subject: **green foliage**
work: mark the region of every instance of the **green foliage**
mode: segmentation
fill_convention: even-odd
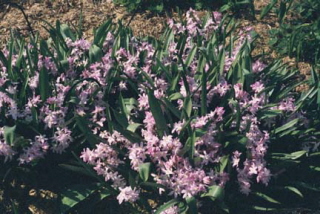
[[[274,47],[279,53],[283,55],[287,55],[291,57],[296,57],[298,61],[305,61],[309,62],[314,65],[319,65],[320,53],[320,16],[319,12],[320,8],[320,2],[316,0],[303,0],[298,3],[294,1],[281,1],[279,8],[275,8],[275,12],[277,13],[279,19],[280,27],[270,31],[270,45]],[[289,13],[291,14],[291,18],[286,20],[286,18]],[[268,12],[273,4],[268,7]]]
[[[88,204],[93,207],[98,203],[105,203],[107,198],[115,198],[121,189],[114,186],[101,172],[98,176],[91,166],[81,161],[79,153],[95,148],[101,144],[108,145],[109,152],[106,156],[114,152],[121,161],[117,166],[105,160],[99,162],[128,182],[131,188],[141,188],[139,201],[125,203],[132,213],[150,212],[160,213],[174,206],[182,213],[192,214],[206,210],[206,206],[215,207],[224,212],[235,213],[243,209],[245,214],[258,211],[279,210],[293,205],[303,206],[310,197],[310,192],[319,192],[319,183],[311,178],[319,175],[319,154],[314,143],[320,136],[319,108],[320,104],[320,93],[319,74],[313,69],[312,78],[309,82],[310,90],[301,94],[294,91],[295,87],[301,83],[297,77],[297,71],[291,70],[277,61],[255,72],[252,65],[256,60],[251,57],[255,36],[246,37],[235,35],[236,24],[232,18],[224,16],[214,30],[207,35],[197,32],[191,38],[186,30],[175,34],[169,27],[160,39],[142,39],[138,41],[132,38],[131,30],[121,25],[113,26],[110,21],[95,30],[93,45],[81,54],[77,60],[90,63],[73,67],[76,78],[66,79],[68,91],[61,102],[67,109],[64,113],[66,127],[71,129],[74,142],[59,161],[51,154],[44,160],[36,160],[32,162],[34,169],[43,163],[58,163],[59,168],[75,173],[85,181],[59,191],[60,212],[77,212],[81,206]],[[48,30],[52,39],[48,41],[32,41],[33,48],[25,48],[24,43],[19,41],[9,43],[7,56],[0,51],[0,60],[7,69],[9,83],[19,81],[18,87],[25,90],[9,96],[17,100],[17,106],[25,106],[28,99],[35,93],[39,94],[43,102],[53,95],[57,87],[53,76],[44,66],[39,72],[39,87],[32,91],[26,84],[37,69],[39,55],[51,57],[58,70],[61,74],[70,72],[68,60],[72,50],[69,43],[80,40],[79,35],[66,26],[58,22]],[[186,197],[179,195],[173,198],[174,191],[164,184],[160,184],[154,179],[160,171],[157,165],[160,159],[155,160],[149,155],[135,170],[131,167],[129,151],[133,148],[127,145],[148,144],[141,134],[146,122],[144,113],[139,107],[138,99],[144,89],[155,125],[153,135],[162,138],[171,134],[175,123],[183,121],[181,129],[173,136],[182,142],[181,148],[174,155],[189,164],[187,168],[191,170],[199,166],[199,172],[208,172],[215,176],[221,176],[214,183],[208,184],[201,193]],[[254,160],[256,154],[249,149],[250,128],[255,121],[246,121],[243,117],[254,115],[258,121],[256,127],[263,134],[268,132],[268,152],[265,157],[268,169],[274,174],[267,187],[259,185],[259,179],[249,179],[252,191],[248,196],[239,194],[237,176],[241,168],[236,169],[232,163],[233,152],[238,151],[242,153],[240,167]],[[30,121],[14,120],[9,121],[2,109],[0,125],[5,127],[3,133],[6,144],[15,148],[17,152],[23,152],[32,137],[40,133],[53,136],[54,129],[45,129],[40,121],[42,116],[40,110],[33,106]],[[218,107],[223,107],[225,112],[222,118],[215,122],[212,144],[219,143],[218,149],[212,147],[207,151],[216,150],[216,161],[207,165],[199,154],[202,150],[199,139],[207,135],[209,123],[199,127],[195,126],[196,122]],[[148,52],[144,50],[138,56],[137,64],[132,65],[138,70],[134,78],[124,71],[126,67],[122,63],[128,57],[118,53],[122,51],[134,55],[137,51],[136,46],[146,41],[150,42],[155,51],[149,58],[153,61],[149,72],[143,70]],[[103,84],[96,78],[79,76],[83,71],[90,70],[90,66],[105,60],[104,54],[114,62],[103,79]],[[103,110],[106,120],[99,126],[90,119],[97,96],[105,104]],[[83,109],[74,107],[81,102],[79,92],[90,85],[92,94],[87,99]],[[225,82],[229,88],[223,96],[216,91],[212,100],[207,97],[210,90]],[[5,181],[11,171],[16,169],[17,159],[1,169],[0,177]],[[157,84],[158,79],[166,80],[166,96],[156,96]],[[297,101],[294,109],[284,110],[278,107],[290,98]],[[103,129],[108,137],[116,132],[120,134],[113,138],[115,142],[109,143],[110,138],[101,137],[96,133],[98,129]],[[237,98],[235,86],[241,85],[247,97],[242,100]],[[256,110],[249,110],[252,101],[263,96],[263,100]],[[255,92],[252,85],[260,81],[264,83],[262,91]],[[236,9],[239,5],[253,3],[248,1],[241,2],[231,1],[230,6]],[[283,22],[286,12],[287,4],[283,3],[279,21]],[[114,37],[112,44],[106,52],[106,38],[110,35]],[[198,30],[206,26],[206,21],[196,23]],[[122,81],[126,82],[127,90],[118,90]],[[92,111],[88,114],[84,114],[79,111],[87,108]],[[176,44],[173,52],[168,49],[172,44]],[[199,202],[205,201],[204,207],[198,207]],[[133,2],[133,11],[140,1]],[[12,65],[13,57],[17,57],[17,63]],[[188,83],[192,80],[196,84],[196,88]],[[226,174],[230,175],[229,182],[224,178]],[[57,108],[56,104],[52,104],[48,108]],[[149,205],[150,200],[154,202],[153,208]],[[303,151],[304,143],[309,149]],[[123,143],[116,142],[123,137]],[[267,8],[263,13],[267,13],[271,8]],[[167,150],[162,159],[167,158]],[[304,120],[308,118],[310,125]],[[195,74],[190,74],[191,68]],[[171,60],[170,54],[175,55]]]

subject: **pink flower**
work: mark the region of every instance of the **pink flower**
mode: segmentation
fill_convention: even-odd
[[[215,12],[214,10],[213,15],[215,22],[219,23],[220,22],[222,18],[222,14],[220,12],[216,11]]]
[[[10,146],[4,142],[3,143],[0,139],[0,155],[5,157],[5,161],[3,162],[6,162],[9,158],[11,161],[12,157],[17,153],[10,147],[12,146]]]
[[[173,138],[173,136],[171,135],[166,135],[168,136],[163,136],[162,140],[160,142],[160,146],[163,150],[172,151],[173,151],[174,154],[176,154],[182,146],[181,142],[177,138]]]
[[[235,151],[234,153],[233,151],[232,166],[234,167],[238,167],[240,161],[240,157],[242,153],[238,152],[240,151]]]
[[[252,72],[254,73],[258,73],[262,71],[266,66],[266,65],[259,60],[255,61],[252,65]]]
[[[144,161],[146,158],[146,153],[145,148],[142,143],[140,145],[136,143],[135,144],[134,143],[130,149],[129,147],[129,158],[131,161],[132,168],[137,171],[138,171],[139,167]]]
[[[295,101],[294,98],[288,97],[290,98],[287,98],[281,101],[278,107],[279,110],[286,111],[295,111],[296,108],[294,102]]]
[[[161,212],[160,214],[179,214],[179,208],[177,206],[173,206]]]
[[[260,181],[267,186],[271,177],[271,175],[270,170],[264,167],[262,170],[260,170],[257,176],[257,182],[261,182]]]
[[[141,109],[148,110],[149,108],[149,103],[148,96],[144,93],[141,95],[139,95],[138,101],[139,105],[138,103],[139,107],[139,110],[143,110]]]
[[[251,87],[255,93],[259,93],[260,92],[264,89],[264,84],[260,81],[258,81],[253,84],[251,84]]]
[[[227,93],[227,92],[230,88],[230,85],[228,84],[227,83],[225,80],[221,80],[219,84],[213,88],[213,90],[215,94],[219,94],[221,98],[222,97]]]
[[[88,163],[89,164],[94,165],[95,163],[96,157],[95,152],[87,148],[85,148],[82,152],[80,156],[80,157],[83,161]]]
[[[71,136],[71,131],[67,128],[57,128],[57,131],[54,133],[53,140],[56,144],[54,144],[52,148],[51,148],[53,152],[55,152],[61,154],[65,149],[69,147],[69,145],[72,141],[73,140]]]
[[[130,186],[126,186],[128,187],[122,188],[120,186],[119,191],[120,189],[120,193],[117,197],[117,199],[120,205],[123,201],[128,202],[134,202],[139,199],[139,195],[140,191],[135,188],[133,190]]]
[[[152,131],[154,129],[156,122],[155,124],[155,120],[151,112],[147,111],[145,113],[146,115],[144,120],[143,121],[143,122],[145,125],[148,131]]]
[[[49,148],[48,140],[45,136],[41,135],[37,135],[39,136],[35,136],[35,140],[32,142],[30,142],[30,147],[24,148],[24,153],[20,155],[19,159],[20,164],[29,163],[36,159],[43,158]]]
[[[172,133],[177,132],[175,133],[180,134],[181,131],[185,123],[184,119],[183,121],[181,121],[174,123],[174,126],[172,130]]]
[[[247,92],[243,90],[243,87],[241,83],[238,83],[233,86],[235,93],[235,97],[236,99],[245,100],[247,99],[248,94]]]
[[[193,127],[191,128],[200,128],[204,127],[207,123],[208,121],[208,117],[204,116],[203,117],[199,117],[195,120],[197,121],[192,122],[191,126]]]
[[[246,195],[248,195],[249,194],[251,190],[250,189],[251,186],[250,181],[250,175],[246,172],[248,171],[244,169],[242,170],[238,170],[238,176],[237,174],[238,180],[238,182],[240,186],[240,192]]]

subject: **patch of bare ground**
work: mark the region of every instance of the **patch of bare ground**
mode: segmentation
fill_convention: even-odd
[[[311,65],[306,62],[298,62],[295,58],[291,58],[287,56],[282,57],[282,56],[278,54],[275,50],[270,47],[269,42],[270,37],[269,35],[269,31],[275,28],[279,28],[278,15],[272,12],[272,11],[267,14],[263,19],[260,19],[260,14],[264,7],[266,7],[272,0],[254,0],[256,16],[254,17],[244,13],[242,17],[239,19],[240,27],[252,27],[256,31],[259,36],[255,44],[256,48],[253,51],[253,56],[258,56],[263,54],[265,62],[270,62],[276,59],[280,59],[290,67],[294,69],[299,69],[302,79],[306,79],[310,78],[311,69]],[[308,90],[308,86],[306,84],[302,84],[295,89],[298,91],[304,91]],[[288,21],[296,17],[292,17],[292,14],[288,13],[286,18]]]
[[[93,34],[93,28],[97,27],[107,20],[112,19],[114,23],[121,21],[125,26],[129,25],[132,29],[134,34],[138,36],[144,36],[148,35],[155,36],[159,35],[163,29],[163,21],[167,19],[163,16],[158,16],[148,12],[135,14],[133,15],[126,12],[125,8],[116,6],[112,3],[106,2],[94,3],[88,0],[75,1],[54,1],[45,0],[38,2],[26,2],[23,6],[34,33],[38,33],[43,38],[48,38],[48,33],[43,26],[47,26],[44,20],[52,25],[58,20],[71,26],[78,27],[80,19],[82,19],[82,24],[83,36],[85,39],[92,40]],[[16,34],[27,36],[31,33],[24,16],[21,11],[13,5],[11,6],[3,6],[0,16],[2,18],[0,28],[0,43],[4,44],[8,41],[11,29]]]

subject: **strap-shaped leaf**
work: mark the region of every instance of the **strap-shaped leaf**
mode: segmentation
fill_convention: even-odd
[[[86,139],[91,145],[91,146],[95,146],[99,142],[95,135],[94,135],[89,127],[88,121],[83,117],[79,116],[75,116],[76,124],[82,132]]]
[[[93,43],[98,46],[101,47],[102,47],[104,41],[111,27],[112,21],[110,18],[108,21],[103,24],[96,30],[94,35],[94,39]]]
[[[41,100],[46,101],[49,96],[49,85],[50,87],[49,76],[48,71],[44,68],[43,67],[40,71],[39,76],[39,82],[40,94]]]
[[[219,200],[223,199],[224,195],[224,190],[221,186],[215,185],[209,187],[207,193],[202,194],[201,197],[209,197],[213,200],[219,199]]]
[[[15,134],[15,132],[16,126],[8,127],[10,126],[5,126],[4,129],[4,138],[7,144],[9,145],[13,145]]]
[[[140,165],[139,166],[139,174],[141,179],[145,182],[148,180],[150,172],[151,163],[147,162],[149,163],[144,163]]]
[[[292,120],[285,124],[275,130],[275,134],[277,134],[284,131],[289,129],[293,127],[299,122],[299,118]]]
[[[127,130],[132,131],[130,132],[134,132],[141,126],[143,125],[139,123],[131,123],[133,124],[129,124],[127,128]]]
[[[64,40],[67,38],[69,38],[73,41],[75,41],[76,38],[74,34],[70,28],[67,24],[61,24],[60,27],[60,32]]]
[[[280,204],[281,204],[280,202],[265,194],[260,192],[254,192],[253,194],[271,203]]]
[[[157,131],[160,137],[162,137],[165,133],[169,133],[168,130],[167,124],[160,105],[159,101],[155,97],[152,90],[151,89],[148,93],[149,104],[150,106],[151,112],[154,118],[156,123]]]
[[[197,52],[197,47],[198,46],[194,45],[191,50],[185,62],[185,64],[187,67],[190,66],[191,63],[194,58],[194,57]]]
[[[61,207],[60,211],[61,213],[65,213],[69,210],[88,198],[98,190],[100,185],[96,183],[92,183],[94,184],[79,185],[75,185],[71,186],[67,189],[61,194]],[[104,191],[104,195],[110,195],[105,192]]]
[[[262,9],[260,16],[260,20],[262,20],[274,6],[277,2],[277,0],[272,0],[272,2],[267,5],[267,6]]]
[[[197,199],[194,197],[189,197],[191,198],[187,198],[186,200],[188,207],[188,209],[187,214],[196,214],[198,213],[197,204]]]
[[[192,107],[192,101],[191,96],[187,96],[184,100],[183,107],[184,111],[186,114],[187,115],[183,118],[189,118],[191,116],[192,110],[193,105]]]
[[[96,45],[94,44],[90,47],[89,52],[89,59],[90,63],[93,63],[101,60],[103,53],[102,55],[102,50]]]
[[[304,197],[302,193],[300,192],[301,191],[296,188],[297,187],[290,186],[285,186],[284,188],[294,193],[302,198]]]

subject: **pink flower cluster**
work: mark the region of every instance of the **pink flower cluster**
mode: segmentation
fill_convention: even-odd
[[[70,128],[79,116],[86,121],[91,132],[98,141],[94,148],[84,148],[80,156],[83,161],[93,166],[97,174],[119,191],[118,200],[120,204],[124,202],[134,202],[139,199],[141,191],[139,186],[130,186],[120,168],[127,168],[138,174],[141,165],[147,163],[153,165],[149,180],[164,188],[159,188],[159,195],[165,191],[174,197],[189,198],[207,192],[210,186],[217,185],[224,187],[230,177],[223,169],[219,170],[222,160],[226,158],[231,160],[242,193],[249,194],[252,180],[267,185],[271,177],[265,158],[268,149],[269,133],[261,128],[258,114],[268,103],[268,94],[264,93],[266,82],[259,75],[266,66],[258,60],[253,63],[251,70],[257,81],[246,88],[240,83],[230,85],[228,73],[243,45],[252,39],[249,33],[251,29],[243,29],[233,50],[225,50],[224,66],[215,81],[212,81],[212,62],[206,62],[200,67],[199,58],[201,54],[195,37],[202,36],[201,45],[209,45],[212,35],[219,27],[223,16],[216,11],[204,25],[194,10],[189,10],[186,15],[186,26],[169,19],[168,24],[175,36],[186,34],[185,46],[179,50],[175,37],[168,39],[166,50],[157,50],[150,44],[131,37],[129,50],[122,47],[117,50],[113,50],[114,35],[109,32],[102,46],[103,55],[100,61],[88,64],[88,51],[92,44],[83,39],[73,41],[67,38],[66,42],[70,53],[67,57],[69,68],[64,72],[59,71],[52,58],[40,55],[37,64],[38,70],[30,72],[30,77],[27,82],[30,95],[25,103],[19,106],[12,96],[15,89],[15,83],[9,80],[4,66],[0,63],[0,86],[6,85],[8,93],[0,92],[0,108],[5,110],[7,119],[20,120],[27,124],[38,123],[45,134],[34,133],[32,139],[24,139],[28,144],[19,155],[19,145],[8,145],[3,138],[3,131],[0,132],[0,155],[5,157],[5,162],[18,154],[18,160],[22,165],[44,157],[49,150],[61,154],[80,136],[74,136],[77,131]],[[232,154],[226,153],[223,135],[231,131],[246,139],[244,151],[234,150]],[[42,95],[39,91],[39,77],[41,69],[47,72],[54,88],[45,100],[41,100]],[[167,130],[159,132],[157,118],[150,102],[151,94],[160,106],[157,113],[163,115]],[[291,97],[279,102],[275,109],[290,112],[295,110],[294,101]],[[138,140],[132,142],[125,137],[127,132],[131,132]],[[207,84],[202,84],[201,74],[208,75]],[[162,213],[176,213],[178,208],[173,207]],[[219,53],[225,47],[217,47],[213,52]],[[196,50],[193,58],[189,58],[192,50]],[[116,123],[120,128],[109,128]],[[131,125],[138,126],[132,132]],[[159,54],[158,62],[154,59]],[[157,66],[159,61],[162,66]]]

